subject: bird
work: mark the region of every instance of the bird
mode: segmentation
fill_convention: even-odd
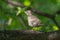
[[[28,22],[29,26],[34,27],[38,27],[43,25],[40,19],[39,20],[36,16],[32,15],[32,14],[31,10],[28,10],[25,12],[28,17],[26,18],[28,18]]]

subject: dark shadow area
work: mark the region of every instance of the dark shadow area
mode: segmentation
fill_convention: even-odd
[[[18,30],[16,31],[16,30],[12,31],[10,29],[9,31],[4,30],[4,31],[0,31],[0,40],[60,40],[60,31],[54,31],[54,32],[44,32],[44,33],[37,33],[36,31],[35,33],[28,33],[24,31],[20,31]],[[37,33],[37,34],[36,34]]]

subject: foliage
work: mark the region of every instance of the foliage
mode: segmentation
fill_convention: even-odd
[[[21,11],[19,8],[21,7],[15,6],[14,6],[5,2],[2,0],[0,0],[0,30],[5,30],[3,29],[8,30],[24,30],[29,29],[27,30],[31,29],[29,30],[33,29],[33,28],[28,25],[27,15],[25,14],[26,8],[31,7],[35,8],[35,9],[46,13],[55,15],[56,17],[55,18],[59,25],[60,25],[60,15],[56,14],[56,13],[60,8],[60,0],[15,0],[13,1],[20,2],[23,4],[25,4],[23,5],[27,7],[21,8]],[[34,28],[35,31],[36,30],[47,32],[58,30],[59,30],[59,29],[53,21],[53,20],[50,19],[44,16],[39,15],[38,16],[36,12],[35,14],[32,15],[34,15],[40,19],[44,25],[44,26],[41,27],[41,26],[37,28]],[[11,17],[12,20],[10,20],[12,22],[8,25],[9,22],[8,22]],[[22,19],[24,23],[24,25],[21,21],[21,16],[22,18]],[[18,16],[17,14],[18,12]],[[3,27],[2,25],[3,23]]]

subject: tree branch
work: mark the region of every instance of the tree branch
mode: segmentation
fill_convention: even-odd
[[[25,7],[24,5],[18,2],[10,0],[2,0],[6,2],[6,3],[13,4],[11,5],[22,7],[22,8]]]
[[[52,19],[56,17],[55,16],[50,14],[39,11],[31,7],[29,8],[27,9],[29,9],[33,12],[34,12],[40,15],[47,17]],[[23,8],[24,7],[26,7],[22,4],[14,1],[8,0],[6,0],[4,1],[15,6],[19,6]]]
[[[33,12],[38,14],[39,15],[47,17],[51,19],[55,18],[55,15],[50,14],[46,13],[43,12],[35,9],[31,7],[29,9]]]
[[[17,31],[16,30],[9,30],[9,31],[7,30],[0,31],[0,38],[1,40],[40,40],[41,39],[41,40],[53,40],[54,39],[54,40],[60,40],[60,31],[55,31],[55,32],[48,32],[48,33],[45,33],[43,32],[43,33],[37,33],[36,31],[35,33],[31,33],[32,32],[28,33],[29,31],[23,30],[23,31],[17,30]],[[36,33],[37,33],[37,34]]]

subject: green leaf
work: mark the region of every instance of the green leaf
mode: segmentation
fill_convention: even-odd
[[[25,6],[29,7],[31,4],[31,2],[29,0],[25,0],[24,3]]]
[[[53,30],[58,30],[60,29],[56,26],[53,26]]]

